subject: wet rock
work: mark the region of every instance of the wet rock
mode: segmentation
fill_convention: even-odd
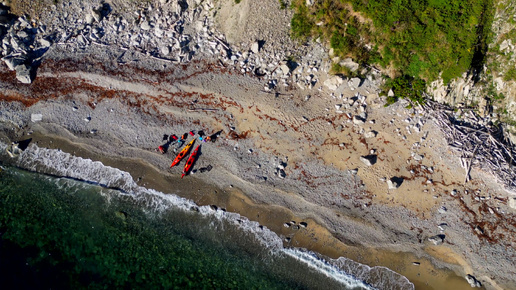
[[[445,235],[441,234],[439,235],[433,236],[428,238],[428,240],[434,244],[435,245],[439,245],[443,243],[445,238]]]
[[[467,274],[465,277],[465,278],[470,285],[470,286],[474,288],[478,287],[478,288],[482,287],[482,285],[480,281],[478,281],[475,277],[470,274]]]

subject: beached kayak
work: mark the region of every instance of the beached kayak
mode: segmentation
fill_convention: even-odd
[[[187,155],[190,150],[196,139],[194,139],[188,143],[178,154],[172,163],[170,167],[172,167],[176,165]]]
[[[188,174],[192,167],[192,166],[196,159],[198,155],[199,149],[201,145],[198,145],[194,151],[192,153],[187,161],[184,168],[183,173],[181,177],[182,178],[187,174]]]

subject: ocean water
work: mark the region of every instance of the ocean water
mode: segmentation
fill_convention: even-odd
[[[283,248],[281,238],[266,228],[237,214],[213,209],[207,206],[200,207],[189,200],[138,186],[127,172],[56,150],[46,149],[31,145],[18,159],[13,166],[5,166],[0,174],[0,287],[4,289],[19,288],[36,289],[48,288],[59,289],[82,288],[151,288],[168,289],[172,288],[243,289],[414,289],[413,285],[404,277],[384,267],[369,267],[345,258],[332,259],[301,249]],[[0,150],[5,151],[5,144],[0,144]]]

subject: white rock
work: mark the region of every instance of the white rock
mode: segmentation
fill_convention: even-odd
[[[34,122],[42,121],[42,114],[40,113],[33,113],[35,114],[31,114],[31,121]]]
[[[355,89],[359,87],[360,83],[360,79],[358,78],[353,78],[349,80],[348,84],[350,87],[351,88],[355,88]]]
[[[86,14],[85,19],[85,23],[88,24],[92,24],[94,19],[91,13],[87,13],[89,14]]]
[[[161,53],[166,56],[167,55],[170,53],[170,47],[169,47],[165,45],[161,47]]]
[[[403,180],[402,178],[393,177],[388,180],[387,179],[388,189],[396,189],[400,187]]]
[[[30,84],[32,81],[30,74],[31,74],[31,68],[28,66],[24,64],[22,64],[17,66],[16,65],[15,71],[16,69],[16,76],[17,80],[21,82],[21,83]]]
[[[149,31],[151,27],[149,22],[147,21],[143,21],[140,26],[141,29],[147,31],[148,29]]]
[[[465,277],[465,278],[472,288],[481,287],[482,287],[482,285],[475,277],[470,274],[467,274]]]
[[[445,238],[445,236],[443,235],[438,235],[430,237],[427,239],[435,245],[438,245],[442,244]]]
[[[256,41],[251,45],[251,51],[256,54],[259,52],[259,43],[260,42]]]
[[[357,116],[353,116],[353,123],[357,125],[365,124],[364,123],[364,119],[360,118],[362,117]]]
[[[421,161],[424,157],[423,155],[415,154],[413,157],[414,160],[417,161]]]
[[[341,80],[343,79],[338,76],[333,76],[335,77],[328,78],[328,79],[324,81],[323,85],[327,87],[328,87],[328,89],[332,91],[336,90],[343,81]]]
[[[391,88],[388,92],[387,96],[390,97],[394,97],[394,93],[392,89]]]
[[[360,159],[365,165],[370,166],[374,165],[376,162],[376,155],[371,155],[367,156],[361,156]]]
[[[365,133],[364,136],[366,138],[372,138],[376,137],[377,133],[376,131],[369,131]]]
[[[511,209],[516,209],[516,197],[509,197],[508,202],[509,207],[513,208]]]
[[[290,71],[289,67],[285,64],[284,64],[280,66],[280,69],[284,75],[287,75]]]

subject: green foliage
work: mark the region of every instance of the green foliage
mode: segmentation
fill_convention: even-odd
[[[391,79],[386,82],[386,87],[392,89],[394,93],[394,97],[388,97],[386,106],[390,105],[396,102],[400,98],[408,99],[414,103],[419,104],[424,104],[424,94],[426,86],[426,82],[422,79],[404,75],[405,76],[398,77],[394,79]]]
[[[291,33],[292,37],[296,39],[305,40],[311,35],[314,24],[313,20],[307,15],[308,11],[307,7],[303,4],[297,6],[297,13],[294,14],[291,20]]]
[[[242,1],[240,0],[235,0],[235,3],[238,4]]]
[[[508,82],[509,81],[516,81],[516,67],[512,66],[514,67],[509,68],[507,72],[504,75],[504,81]]]
[[[307,8],[305,0],[297,0],[292,2],[295,12],[292,22],[293,35],[320,36],[328,40],[336,55],[342,58],[349,57],[360,63],[375,64],[395,70],[397,75],[405,75],[430,81],[435,80],[441,73],[445,83],[467,71],[479,69],[484,61],[484,56],[487,50],[487,41],[493,16],[493,7],[492,0],[452,0],[448,1],[434,0],[380,0],[376,1],[362,0],[327,0],[315,1],[313,6]],[[359,19],[355,13],[350,13],[348,4],[352,4],[353,10],[367,17]]]
[[[285,0],[278,0],[280,5],[280,9],[286,9],[287,7],[287,2],[286,4]]]

